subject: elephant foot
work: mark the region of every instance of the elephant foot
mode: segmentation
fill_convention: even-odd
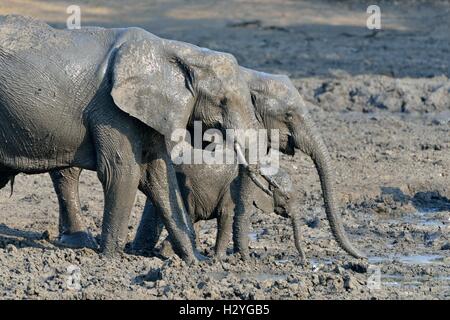
[[[164,259],[167,259],[175,255],[177,255],[176,254],[171,244],[168,240],[165,240],[161,245],[161,247],[159,251],[159,256]],[[194,264],[197,262],[205,261],[209,259],[196,250],[194,252],[194,256],[192,257],[183,257],[183,260],[189,265]]]
[[[199,262],[210,260],[211,259],[197,251],[195,253],[196,260]]]
[[[130,243],[130,248],[132,251],[141,252],[145,252],[150,253],[154,251],[155,250],[155,246],[147,245],[149,244],[143,241],[136,241],[136,238],[134,241]]]
[[[76,248],[87,248],[94,249],[94,250],[98,248],[98,245],[94,238],[87,232],[81,231],[77,232],[76,232],[69,234],[65,234],[61,235],[58,241],[58,244],[70,248],[78,249]]]

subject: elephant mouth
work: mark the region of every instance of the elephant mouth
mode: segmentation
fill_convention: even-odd
[[[295,155],[295,151],[296,147],[295,148],[295,143],[294,139],[292,135],[288,135],[286,140],[284,143],[280,143],[279,150],[281,152],[286,155],[293,156]]]
[[[284,208],[279,206],[277,206],[274,208],[274,212],[278,215],[284,218],[289,218],[290,216],[290,215],[287,209]]]
[[[288,140],[286,151],[286,154],[292,156],[296,155],[295,154],[295,142],[293,136],[289,135]]]

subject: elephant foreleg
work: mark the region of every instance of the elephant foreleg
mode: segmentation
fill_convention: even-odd
[[[78,168],[69,168],[61,170],[57,170],[50,172],[50,175],[58,198],[59,206],[59,243],[64,246],[74,248],[88,247],[92,248],[96,248],[97,244],[91,235],[87,232],[86,232],[80,216],[81,209],[80,208],[79,192],[78,188],[80,175],[82,170]]]
[[[143,192],[149,197],[153,204],[157,205],[164,224],[169,233],[175,252],[183,259],[189,263],[195,261],[196,258],[202,258],[200,254],[196,251],[194,240],[195,234],[193,230],[192,223],[187,213],[183,203],[174,168],[167,152],[163,152],[156,155],[154,159],[149,159],[147,171],[147,177],[141,182],[140,187]],[[161,149],[166,151],[165,147]]]
[[[117,123],[110,123],[103,125],[94,128],[93,136],[95,140],[97,155],[97,175],[103,187],[104,195],[104,209],[101,240],[101,250],[106,256],[110,257],[123,250],[127,239],[129,218],[136,196],[141,175],[140,156],[142,154],[141,147],[139,143],[139,132],[124,128],[128,123],[119,119]]]
[[[249,257],[249,214],[253,207],[253,202],[252,198],[254,186],[252,181],[245,171],[246,169],[241,166],[239,170],[239,180],[233,188],[233,197],[236,202],[233,226],[233,232],[234,252],[239,253],[244,260]]]
[[[216,257],[220,258],[225,256],[228,245],[231,239],[233,223],[234,204],[228,191],[222,200],[219,210],[217,225],[218,224],[217,236],[216,240],[215,253]]]
[[[172,244],[170,240],[170,237],[169,236],[165,238],[161,245],[161,247],[160,252],[161,256],[168,258],[173,255],[175,254]],[[195,222],[194,227],[196,234],[196,247],[199,248],[200,248],[200,244],[199,237],[198,238],[200,224]]]

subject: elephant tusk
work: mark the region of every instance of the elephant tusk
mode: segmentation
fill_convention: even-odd
[[[285,194],[281,189],[281,188],[277,182],[270,176],[266,175],[260,170],[259,171],[260,175],[273,187],[280,190],[279,191],[284,195]]]
[[[241,147],[238,142],[235,142],[234,145],[237,156],[240,164],[241,164],[247,169],[249,176],[254,183],[267,194],[273,198],[273,192],[263,185],[256,176],[255,172],[250,167],[242,151]],[[257,171],[259,174],[261,176],[268,182],[270,186],[277,189],[285,198],[289,196],[284,192],[276,181],[272,177],[265,174],[258,168]]]
[[[238,163],[239,163],[243,164],[246,169],[247,167],[248,169],[249,165],[246,160],[241,148],[238,142],[236,141],[234,142],[234,146],[238,159]]]
[[[278,190],[279,194],[280,192],[282,196],[289,199],[289,195],[285,192],[284,192],[276,181],[270,176],[266,175],[259,170],[259,174],[274,188]]]
[[[271,190],[270,190],[261,182],[259,180],[256,176],[255,172],[250,167],[247,161],[246,160],[241,148],[238,142],[235,142],[234,145],[235,149],[238,159],[238,163],[242,164],[247,170],[249,176],[254,183],[267,194],[271,197],[273,197],[273,194]],[[260,170],[257,170],[259,174],[263,176]]]

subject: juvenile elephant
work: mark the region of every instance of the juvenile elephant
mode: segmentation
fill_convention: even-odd
[[[287,76],[267,74],[241,67],[240,72],[245,81],[247,88],[251,95],[253,106],[253,112],[258,122],[259,128],[267,129],[269,144],[275,146],[271,139],[273,130],[279,133],[279,149],[283,154],[294,155],[297,148],[311,157],[319,175],[327,217],[333,234],[336,240],[345,251],[355,257],[365,257],[362,253],[353,246],[348,239],[339,214],[336,208],[333,184],[334,180],[333,175],[334,170],[326,147],[322,140],[318,131],[309,116],[304,102],[297,90]],[[235,182],[236,186],[232,188],[238,196],[233,199],[235,204],[233,240],[236,251],[244,257],[248,256],[248,231],[249,225],[248,214],[253,208],[253,190],[255,185],[252,180],[242,173],[242,166]],[[79,203],[78,194],[76,188],[78,177],[75,179],[62,177],[59,175],[53,178],[56,186],[67,185],[60,191],[65,191],[66,197],[58,196],[62,202],[66,199],[74,203]],[[67,204],[62,205],[62,215],[75,222],[77,211],[72,209],[78,206]],[[213,197],[209,202],[215,209],[219,204],[218,199]],[[208,181],[214,179],[205,174],[204,179],[204,185],[211,187]],[[214,195],[219,194],[213,190],[205,189],[205,194],[210,192]],[[209,212],[214,211],[209,207]],[[219,183],[220,188],[224,185]],[[149,230],[147,227],[142,230]],[[199,183],[199,187],[203,184]]]
[[[217,233],[215,249],[216,256],[221,257],[225,255],[231,236],[235,206],[233,201],[238,197],[239,187],[237,179],[239,172],[238,166],[229,164],[213,165],[202,164],[198,165],[183,165],[176,165],[177,177],[185,205],[194,224],[203,220],[217,219]],[[295,244],[301,259],[305,260],[305,255],[301,245],[301,238],[299,220],[292,211],[292,183],[287,172],[280,168],[273,177],[281,189],[281,191],[273,189],[273,197],[270,197],[254,184],[252,196],[254,206],[268,214],[274,212],[291,220],[294,231]],[[133,249],[149,251],[153,250],[160,237],[163,226],[159,217],[158,209],[148,199],[133,243]],[[169,250],[171,246],[167,238],[162,245],[164,251]]]
[[[172,144],[170,137],[175,129],[188,127],[191,120],[202,120],[206,127],[227,128],[255,128],[256,122],[250,95],[235,58],[228,54],[212,51],[182,42],[163,39],[138,28],[117,29],[85,28],[78,30],[58,30],[31,18],[16,16],[0,17],[0,187],[4,187],[17,173],[35,174],[76,167],[96,171],[104,189],[105,205],[100,249],[109,256],[122,249],[126,238],[129,215],[138,188],[158,206],[177,253],[185,260],[192,261],[198,257],[193,239],[194,231],[184,207],[169,153]]]

